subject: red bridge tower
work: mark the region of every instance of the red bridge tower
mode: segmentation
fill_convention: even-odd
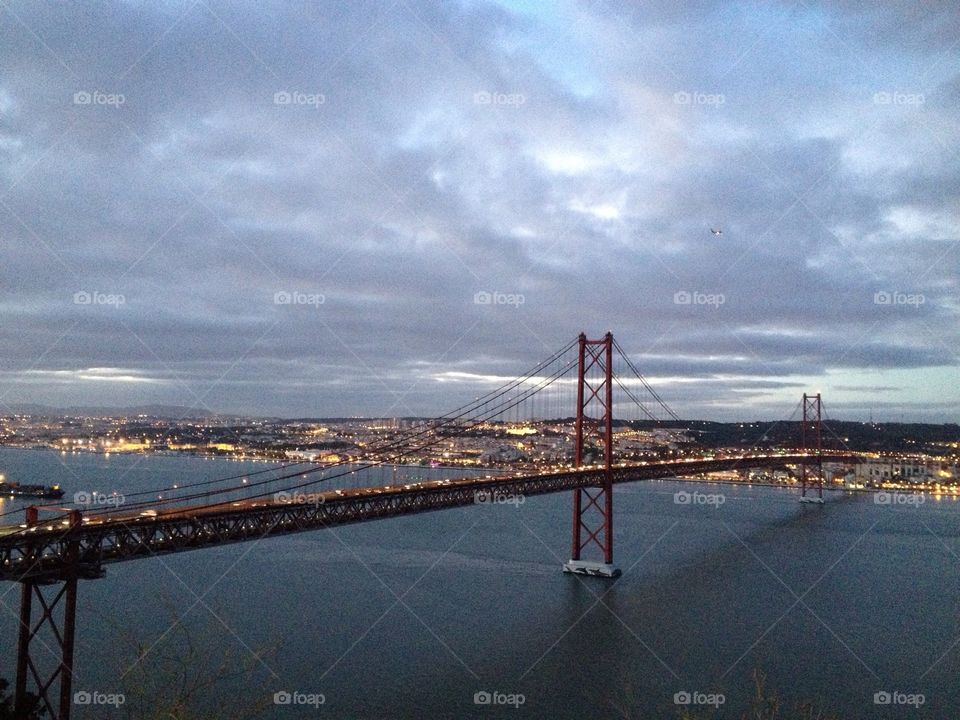
[[[574,462],[576,467],[583,466],[588,458],[594,464],[601,463],[605,471],[601,483],[595,487],[578,488],[573,491],[573,524],[571,560],[564,564],[564,572],[614,578],[620,576],[620,570],[613,565],[612,442],[613,387],[612,366],[613,336],[609,331],[601,340],[588,340],[582,332],[579,337],[577,404]],[[582,554],[592,547],[602,555],[602,561],[582,559]]]
[[[801,493],[800,502],[823,504],[823,490],[821,400],[821,394],[809,395],[805,393],[802,400],[803,410],[803,418],[801,428],[801,446],[806,451],[813,450],[816,454],[816,462],[813,478],[809,477],[808,465],[804,463],[801,467]],[[816,489],[816,496],[812,493]]]

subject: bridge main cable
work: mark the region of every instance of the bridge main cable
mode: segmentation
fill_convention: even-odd
[[[517,388],[521,387],[571,350],[577,344],[575,339],[524,374],[485,394],[480,397],[428,422],[425,427],[417,428],[401,438],[394,439],[370,451],[375,455],[401,450],[393,457],[367,465],[360,469],[385,464],[392,459],[399,459],[408,454],[435,444],[439,439],[419,446],[403,449],[410,442],[462,421]],[[202,499],[225,493],[234,492],[313,473],[330,470],[339,466],[351,464],[347,461],[341,461],[263,480],[204,492],[124,505],[125,509],[153,508],[196,499]],[[533,388],[526,390],[518,400],[507,399],[491,409],[484,410],[484,416],[465,429],[469,429],[514,407],[553,382],[571,369],[574,365],[572,360],[568,365]],[[215,480],[183,485],[168,490],[181,490],[214,484],[297,466],[306,463],[293,463],[287,465]],[[88,515],[96,516],[116,513],[115,509],[95,510]],[[151,495],[164,491],[151,490],[136,493],[127,497]],[[349,473],[344,473],[315,481],[319,482],[341,476]],[[260,496],[246,496],[246,500]],[[347,472],[355,472],[356,468]]]
[[[677,422],[682,422],[681,418],[666,403],[641,373],[619,344],[614,337],[613,345],[620,356],[661,408],[669,415],[671,419]],[[657,420],[636,397],[633,393],[626,388],[619,378],[615,378],[618,384],[634,402],[638,404],[643,411],[654,420]]]
[[[428,448],[442,441],[443,437],[435,437],[415,447],[400,448],[396,454],[374,461],[356,464],[352,467],[335,474],[282,488],[283,491],[299,490],[356,472],[396,462],[408,454]],[[511,409],[570,372],[575,368],[575,361],[571,361],[567,365],[541,381],[517,399],[501,404],[488,411],[482,416],[471,420],[461,429],[470,430]],[[251,500],[267,497],[280,491],[269,491],[245,496],[242,500]],[[266,482],[295,478],[321,470],[319,469],[295,473]],[[209,504],[202,507],[208,508],[228,505],[233,501],[228,500]],[[264,480],[257,484],[265,484]],[[326,470],[331,468],[321,468]]]

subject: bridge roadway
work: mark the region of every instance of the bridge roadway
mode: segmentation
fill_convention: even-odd
[[[591,467],[537,474],[438,480],[401,485],[322,491],[295,490],[265,498],[198,506],[186,506],[124,514],[121,507],[117,512],[84,517],[79,527],[59,518],[27,528],[0,527],[0,581],[15,581],[31,578],[39,582],[60,580],[73,572],[89,578],[102,576],[105,564],[347,524],[488,502],[512,495],[530,496],[595,486],[603,479],[603,468]],[[817,463],[816,454],[792,452],[684,459],[614,465],[612,471],[614,484],[718,471]],[[855,463],[861,456],[856,454],[823,452],[825,462]]]

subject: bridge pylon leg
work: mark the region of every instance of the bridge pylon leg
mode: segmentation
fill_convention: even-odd
[[[65,575],[54,577],[28,575],[21,580],[21,600],[18,635],[14,704],[18,717],[36,709],[45,711],[44,718],[51,720],[69,720],[73,703],[73,660],[76,623],[78,574],[75,561]],[[37,524],[37,508],[27,508],[27,525]],[[71,526],[80,525],[80,512],[74,511],[70,513]],[[72,542],[68,547],[68,552],[76,561],[78,548]]]
[[[614,578],[620,576],[620,570],[613,565],[612,440],[613,387],[612,364],[613,336],[608,332],[601,340],[588,340],[582,332],[579,337],[577,403],[574,461],[576,467],[581,467],[589,454],[594,463],[602,450],[603,478],[598,486],[577,488],[573,492],[572,544],[570,561],[564,564],[564,572]],[[583,559],[582,554],[590,548],[598,549],[603,561]],[[596,443],[595,447],[588,447],[588,443]]]
[[[814,450],[816,454],[815,474],[811,479],[806,462],[801,467],[801,491],[800,502],[809,503],[823,504],[822,434],[821,394],[811,395],[804,393],[802,402],[803,410],[803,418],[801,428],[801,445],[804,450]]]

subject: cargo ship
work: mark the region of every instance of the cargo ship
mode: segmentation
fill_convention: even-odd
[[[59,485],[48,486],[32,484],[23,484],[16,482],[6,481],[3,475],[0,475],[0,495],[4,495],[12,497],[25,497],[49,499],[58,499],[63,497],[64,492]]]

